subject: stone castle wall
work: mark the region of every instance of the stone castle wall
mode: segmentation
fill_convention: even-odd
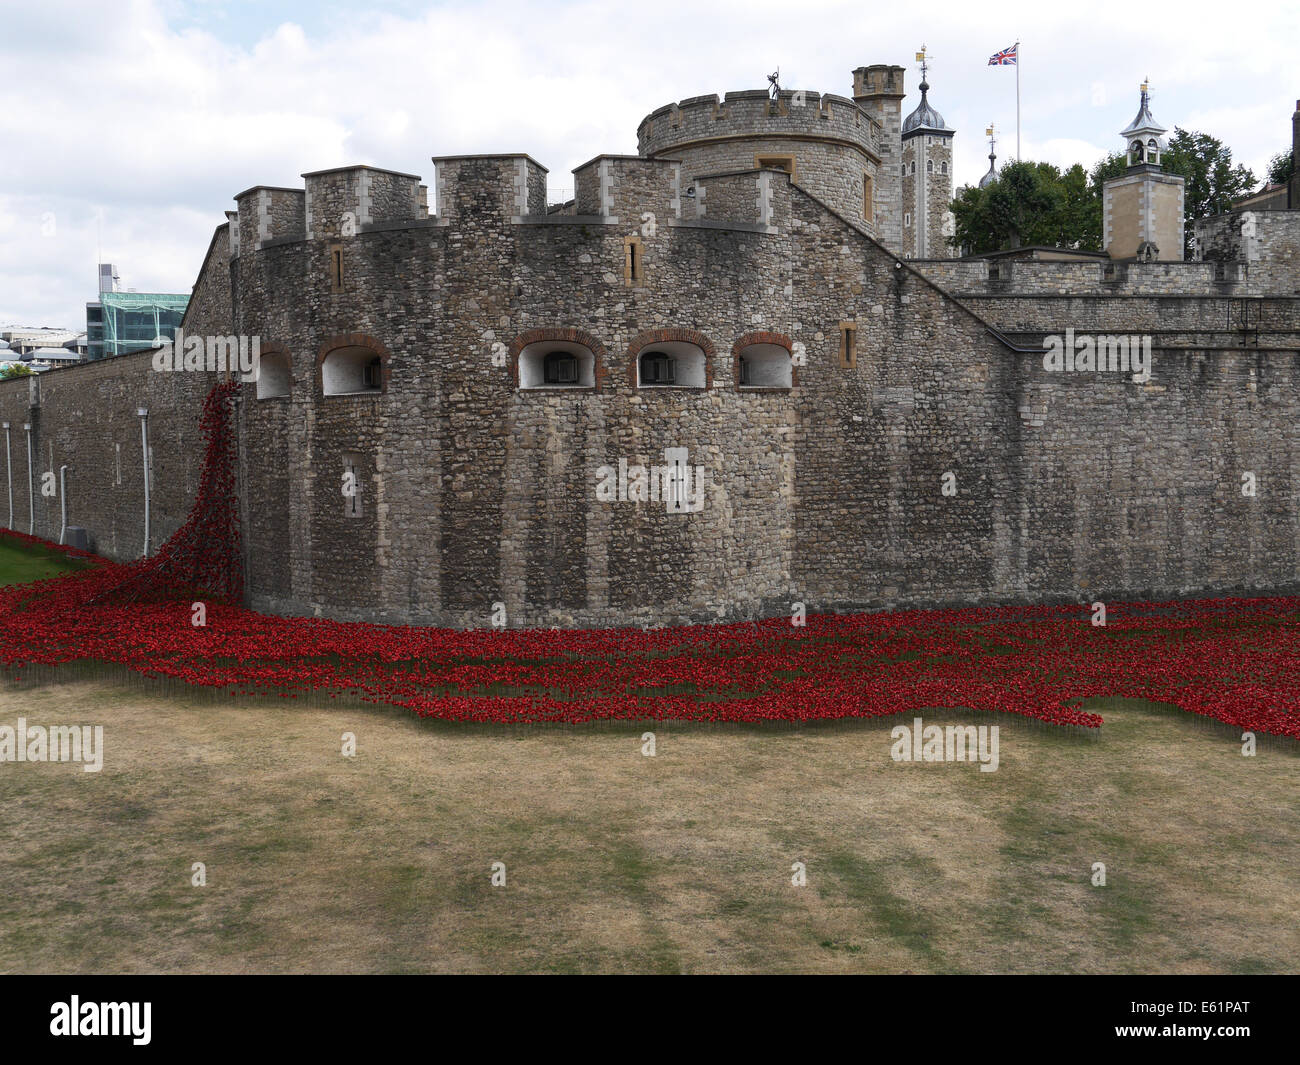
[[[150,547],[153,552],[186,520],[198,485],[204,447],[198,432],[198,420],[206,393],[222,375],[203,373],[154,373],[149,352],[92,362],[0,384],[0,419],[10,424],[10,462],[5,471],[5,488],[12,484],[13,528],[58,541],[62,520],[60,496],[41,494],[43,475],[58,489],[60,467],[65,465],[67,525],[87,528],[96,552],[121,561],[138,558],[144,547],[145,455],[138,409],[147,409],[150,477]],[[218,228],[181,327],[198,334],[228,333],[231,320],[227,228]],[[32,426],[32,464],[28,468],[25,423]],[[8,495],[0,496],[0,517],[8,520]],[[29,477],[34,507],[29,508]]]
[[[183,325],[188,334],[258,336],[264,354],[289,364],[289,394],[263,398],[247,383],[239,400],[240,497],[248,597],[256,609],[391,622],[483,627],[501,602],[512,626],[640,625],[786,614],[797,601],[814,610],[1151,596],[1297,587],[1300,549],[1300,300],[1296,296],[1294,211],[1210,220],[1197,228],[1204,263],[998,262],[901,260],[863,225],[857,155],[849,166],[857,192],[812,189],[802,165],[819,151],[889,152],[885,128],[851,101],[808,94],[803,116],[751,93],[699,99],[653,113],[641,127],[643,157],[601,155],[575,170],[573,206],[547,213],[545,168],[524,154],[436,158],[435,215],[419,177],[361,166],[307,174],[303,190],[256,187],[240,194],[208,253]],[[34,474],[69,466],[68,523],[87,527],[101,553],[131,559],[143,548],[143,483],[138,406],[149,408],[153,548],[185,520],[202,459],[198,409],[219,373],[158,373],[147,353],[47,373],[35,405],[28,381],[0,383],[0,410],[10,423],[16,528],[27,528],[25,424],[33,425]],[[671,153],[674,138],[743,122],[851,123],[863,142],[837,146],[775,137],[796,155],[797,177],[754,166],[755,138],[723,141],[734,165],[696,169]],[[1117,374],[1056,374],[1043,369],[1042,338],[1069,330],[1152,335],[1156,367],[1144,384]],[[703,473],[703,508],[672,514],[664,502],[608,501],[597,495],[603,471],[662,464],[679,447]],[[589,387],[523,388],[520,362],[538,344],[577,347],[592,360]],[[638,353],[687,345],[704,353],[705,388],[638,388]],[[327,396],[321,362],[340,351],[379,361],[379,390]],[[747,344],[793,353],[791,388],[743,388],[738,361]],[[60,502],[37,488],[35,531],[57,538]],[[871,84],[884,115],[894,113],[897,71],[883,67]]]
[[[1019,295],[1111,297],[1169,295],[1260,297],[1287,291],[1286,284],[1294,267],[1271,260],[1252,261],[1112,262],[1102,259],[1076,262],[973,259],[951,260],[916,260],[912,265],[937,284],[957,295]],[[1284,241],[1271,242],[1280,255],[1291,254]]]
[[[259,400],[251,383],[240,400],[241,493],[249,600],[259,609],[386,621],[483,626],[501,601],[512,626],[651,624],[787,613],[795,600],[817,609],[1150,595],[1288,587],[1296,585],[1300,315],[1293,298],[1270,298],[1261,350],[1234,350],[1235,333],[1215,330],[1222,298],[1101,295],[1095,264],[1032,264],[1048,274],[1092,273],[1078,294],[948,294],[942,285],[972,264],[905,264],[779,173],[751,170],[705,179],[702,216],[681,195],[681,176],[672,162],[601,156],[578,170],[578,215],[546,215],[536,179],[545,172],[524,155],[439,161],[439,216],[429,218],[412,192],[408,216],[364,224],[350,237],[317,212],[311,228],[277,206],[244,222],[237,256],[220,228],[187,314],[186,331],[254,335],[292,365],[290,395]],[[125,559],[140,552],[143,508],[137,405],[150,407],[155,546],[183,520],[198,477],[197,409],[214,375],[157,373],[145,354],[46,374],[35,434],[38,471],[70,462],[69,523],[88,526],[100,551]],[[989,326],[1029,337],[1069,325],[1135,331],[1165,324],[1185,335],[1161,339],[1152,381],[1048,374],[1039,357],[1001,343]],[[685,448],[707,484],[700,512],[672,515],[662,503],[602,502],[595,497],[600,468],[661,463],[668,448]],[[530,342],[578,341],[596,356],[593,388],[520,389],[516,361]],[[707,389],[638,389],[635,356],[650,344],[696,343],[708,356]],[[801,345],[807,356],[789,390],[745,390],[737,384],[736,351],[751,342]],[[320,360],[337,347],[372,351],[384,363],[382,392],[324,396]],[[28,415],[26,382],[0,385],[4,417],[20,426]],[[37,532],[58,536],[58,501],[38,499]],[[635,284],[624,275],[627,240],[641,239],[643,277]],[[14,433],[15,483],[25,487],[24,436]],[[843,324],[856,327],[852,364],[842,356]],[[362,484],[355,502],[340,491],[346,471]],[[15,492],[16,526],[25,528],[25,491]],[[1239,491],[1247,471],[1260,486],[1254,498]],[[246,239],[252,224],[264,228],[256,249]],[[342,248],[340,286],[330,249]],[[331,209],[352,210],[346,191]]]
[[[1193,227],[1198,258],[1222,264],[1227,273],[1241,276],[1244,283],[1261,291],[1295,293],[1297,272],[1300,261],[1300,210],[1255,210],[1244,208],[1194,222]]]

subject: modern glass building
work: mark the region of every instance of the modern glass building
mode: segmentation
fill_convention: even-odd
[[[100,293],[98,302],[87,303],[87,359],[94,360],[148,349],[155,346],[156,338],[174,339],[176,329],[180,326],[190,296],[181,294],[117,292],[117,274],[109,263],[100,266]]]

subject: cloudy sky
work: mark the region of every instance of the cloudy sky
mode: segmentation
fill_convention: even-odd
[[[1062,164],[1091,163],[1122,144],[1116,134],[1137,112],[1137,85],[1149,74],[1158,120],[1215,134],[1261,177],[1269,157],[1290,145],[1290,117],[1300,93],[1294,46],[1300,39],[1300,6],[1289,0],[1243,5],[1239,24],[1219,2],[1094,2],[1056,6],[1037,0],[897,4],[806,0],[658,0],[654,3],[370,0],[365,4],[312,0],[0,0],[0,323],[84,327],[84,302],[95,297],[97,259],[117,263],[125,285],[141,291],[189,292],[213,231],[237,192],[257,184],[301,186],[301,172],[364,162],[432,177],[431,155],[525,150],[549,168],[553,192],[572,186],[571,168],[599,153],[635,153],[639,119],[665,103],[700,94],[766,87],[765,74],[780,67],[783,87],[851,94],[851,69],[878,61],[909,66],[906,112],[917,100],[914,54],[924,43],[933,57],[931,100],[956,130],[957,183],[974,182],[987,167],[984,129],[991,120],[1000,130],[999,156],[1015,154],[1015,71],[987,66],[988,55],[1021,39],[1022,156]]]

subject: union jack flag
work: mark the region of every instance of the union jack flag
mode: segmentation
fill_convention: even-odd
[[[997,53],[989,59],[988,65],[1017,65],[1018,42],[1011,47]]]

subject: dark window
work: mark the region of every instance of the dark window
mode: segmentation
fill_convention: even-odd
[[[381,359],[377,356],[369,361],[365,368],[364,377],[364,384],[367,389],[382,390],[382,366]]]
[[[343,248],[341,244],[335,243],[328,246],[329,260],[329,272],[331,292],[336,294],[343,292],[343,269],[342,256]]]
[[[675,360],[662,351],[645,352],[641,357],[641,385],[672,385],[675,380]]]
[[[563,351],[553,351],[544,356],[544,372],[543,379],[545,384],[576,384],[578,380],[578,360],[573,354]]]
[[[740,359],[740,385],[748,385],[750,382],[750,371],[749,360],[742,356]]]

